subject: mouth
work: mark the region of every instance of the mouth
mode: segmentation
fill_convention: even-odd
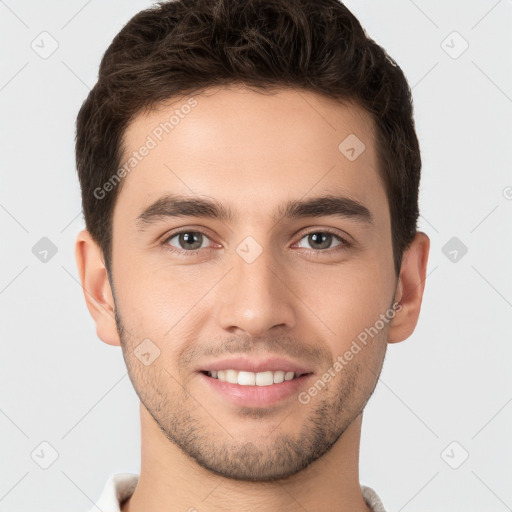
[[[305,375],[310,375],[312,372],[296,372],[283,370],[255,372],[232,369],[227,369],[223,370],[203,370],[201,373],[214,379],[231,384],[236,384],[242,386],[257,386],[261,387],[274,385],[298,379]]]
[[[307,386],[314,374],[311,368],[300,362],[285,358],[268,354],[265,358],[259,358],[243,356],[234,356],[200,364],[196,370],[200,378],[199,381],[205,393],[211,396],[213,400],[220,400],[225,403],[237,406],[248,407],[270,407],[286,401],[291,407],[294,396]]]
[[[211,396],[212,400],[217,400],[235,407],[256,408],[268,408],[284,404],[292,407],[295,401],[298,405],[298,394],[310,384],[313,372],[301,369],[289,363],[274,364],[252,365],[246,363],[238,363],[238,367],[242,366],[244,369],[231,368],[229,363],[215,365],[217,369],[212,368],[199,371],[200,381],[205,396]],[[250,368],[254,370],[260,371],[250,371]],[[234,365],[233,361],[229,362]]]

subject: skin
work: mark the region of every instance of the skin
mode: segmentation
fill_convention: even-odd
[[[388,344],[406,340],[415,329],[423,295],[430,239],[420,231],[404,255],[399,277],[394,274],[389,209],[383,183],[378,175],[373,135],[376,129],[369,115],[353,103],[342,104],[311,92],[282,89],[271,96],[235,86],[208,90],[196,96],[197,106],[127,175],[118,196],[113,215],[112,284],[108,278],[101,250],[86,230],[79,233],[76,244],[76,259],[87,305],[94,320],[99,338],[108,344],[121,346],[131,380],[140,399],[142,447],[140,479],[132,498],[121,507],[124,512],[148,510],[253,511],[339,510],[368,511],[359,487],[359,447],[363,410],[376,385]],[[206,386],[197,370],[207,362],[227,356],[240,355],[259,357],[275,354],[309,366],[317,381],[360,333],[376,323],[395,301],[401,303],[401,310],[305,405],[294,395],[270,407],[257,408],[236,406]],[[140,212],[165,193],[178,193],[190,197],[215,198],[239,215],[232,221],[197,217],[163,218],[139,231],[136,220]],[[373,226],[352,218],[329,216],[273,220],[276,209],[286,201],[305,199],[326,194],[345,195],[367,206],[374,218]],[[125,134],[126,155],[140,147],[154,128],[187,101],[181,98],[133,120]],[[353,132],[367,147],[356,160],[350,161],[338,150],[339,143]],[[143,339],[149,339],[161,352],[150,365],[143,365],[133,352]],[[255,239],[263,252],[250,264],[235,249],[249,235]],[[195,252],[178,236],[168,239],[179,229],[206,232]],[[322,247],[307,234],[333,232]],[[184,255],[170,252],[169,247],[190,252]],[[336,236],[354,242],[347,247]]]

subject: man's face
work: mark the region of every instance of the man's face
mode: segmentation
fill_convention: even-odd
[[[270,480],[295,474],[326,453],[361,412],[374,389],[384,360],[389,322],[378,322],[393,304],[396,281],[393,268],[390,218],[384,186],[378,175],[372,119],[353,103],[345,106],[315,94],[285,89],[271,96],[235,87],[208,91],[195,97],[193,108],[184,98],[132,121],[125,134],[125,160],[142,146],[151,147],[126,177],[115,206],[113,220],[112,273],[118,325],[130,377],[141,401],[167,437],[205,468],[234,479]],[[174,208],[164,202],[150,209],[156,201],[171,194],[192,200],[213,201],[232,217],[218,218],[212,208],[203,208],[192,215],[164,215]],[[207,370],[243,370],[242,377],[264,383],[283,378],[279,370],[308,374],[299,378],[262,386],[226,383],[207,375]],[[354,200],[368,209],[372,220],[360,208],[342,209],[334,202],[335,215],[327,202],[315,209],[284,209],[288,202],[306,202],[325,196]],[[356,353],[353,342],[370,327],[372,334]],[[170,120],[175,110],[179,111],[167,133],[160,124]],[[353,134],[365,145],[365,149],[354,144]],[[229,378],[240,379],[236,372],[227,372]],[[342,368],[332,364],[343,359]],[[353,358],[344,356],[352,349]]]

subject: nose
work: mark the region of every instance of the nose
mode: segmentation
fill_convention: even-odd
[[[297,300],[289,286],[290,274],[280,266],[278,262],[273,256],[271,250],[265,249],[254,261],[249,262],[234,251],[230,263],[231,270],[226,279],[222,280],[219,298],[220,306],[218,313],[218,317],[221,327],[232,334],[243,334],[255,337],[264,336],[270,329],[289,329],[295,325],[296,305]]]

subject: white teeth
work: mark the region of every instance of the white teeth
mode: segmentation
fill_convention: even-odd
[[[237,371],[233,369],[226,369],[228,370],[209,371],[208,375],[219,380],[230,383],[248,386],[266,386],[280,383],[291,380],[300,375],[293,372],[275,371],[266,371],[257,373],[245,371]]]
[[[265,371],[267,372],[260,372],[256,374],[256,385],[259,386],[266,386],[274,384],[273,379],[273,372],[269,371]]]
[[[274,377],[273,379],[274,383],[280,383],[284,381],[284,377],[285,373],[284,371],[278,371],[274,372]]]
[[[253,372],[241,371],[238,374],[238,378],[237,383],[241,385],[255,385],[256,381],[256,376]]]
[[[225,376],[226,380],[228,383],[237,384],[238,382],[238,372],[235,370],[229,369],[225,371]]]

